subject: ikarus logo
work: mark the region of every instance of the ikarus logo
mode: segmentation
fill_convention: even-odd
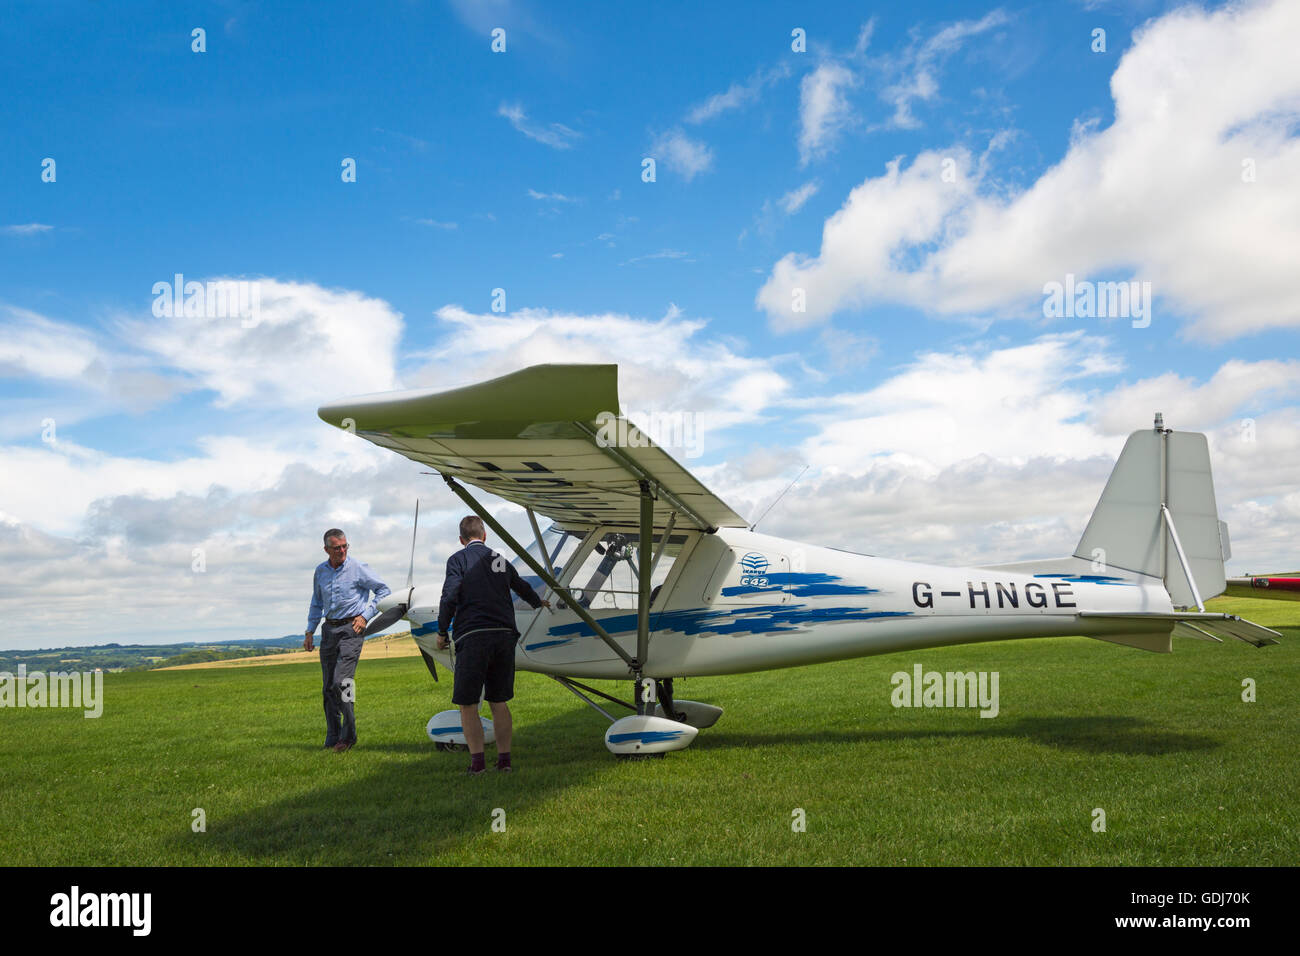
[[[741,586],[764,587],[769,586],[769,580],[767,576],[769,561],[764,555],[756,552],[749,552],[740,560],[741,572],[740,582]]]

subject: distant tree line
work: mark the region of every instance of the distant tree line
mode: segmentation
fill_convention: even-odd
[[[288,653],[290,648],[263,648],[260,653],[252,652],[248,649],[222,650],[198,650],[182,653],[148,665],[143,669],[154,669],[223,660],[268,656],[279,654]]]

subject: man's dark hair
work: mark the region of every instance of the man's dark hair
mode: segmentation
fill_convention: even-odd
[[[484,523],[478,516],[471,515],[462,518],[459,527],[459,536],[466,541],[477,539],[485,539],[486,535]]]
[[[342,530],[335,528],[331,528],[324,533],[323,542],[327,547],[328,543],[328,540],[332,538],[345,538],[346,536]]]

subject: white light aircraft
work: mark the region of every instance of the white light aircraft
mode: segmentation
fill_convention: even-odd
[[[320,408],[321,419],[434,469],[512,552],[519,571],[554,607],[547,612],[517,601],[517,668],[551,676],[611,721],[604,742],[617,755],[650,755],[683,748],[723,713],[717,706],[674,698],[673,679],[791,667],[900,651],[986,641],[1080,635],[1154,652],[1171,652],[1173,635],[1219,642],[1227,635],[1260,647],[1277,643],[1278,633],[1229,614],[1205,612],[1203,601],[1224,591],[1229,536],[1218,517],[1205,435],[1156,426],[1130,435],[1074,553],[1064,558],[979,567],[945,567],[870,556],[761,534],[620,415],[616,365],[539,365],[465,388],[359,396]],[[435,645],[440,594],[413,586],[414,544],[408,585],[384,599],[370,633],[406,617],[432,675],[453,660]],[[471,495],[467,485],[526,508],[533,540],[524,547]],[[427,728],[434,741],[463,743],[457,710],[435,716]],[[626,703],[581,681],[631,679],[633,699]],[[618,719],[596,701],[632,711]],[[543,532],[536,515],[552,520]]]

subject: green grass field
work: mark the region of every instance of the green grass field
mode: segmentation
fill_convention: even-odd
[[[1174,655],[1158,655],[1081,638],[999,643],[890,655],[800,669],[678,681],[678,696],[723,705],[727,712],[688,749],[660,760],[616,761],[602,744],[606,721],[548,678],[521,673],[515,703],[515,774],[465,778],[466,755],[437,753],[423,733],[427,718],[450,705],[450,681],[434,685],[419,658],[363,662],[358,674],[359,747],[341,756],[324,750],[318,666],[107,674],[104,715],[93,720],[71,710],[0,709],[0,858],[8,865],[480,864],[1295,865],[1300,859],[1297,741],[1300,737],[1300,604],[1221,598],[1212,605],[1284,631],[1284,644],[1267,648],[1176,639]],[[918,663],[928,670],[999,671],[1001,714],[982,720],[975,710],[892,708],[890,675]],[[1258,701],[1242,702],[1242,679],[1256,680]],[[807,832],[791,831],[794,808],[806,811]],[[206,811],[206,832],[192,832],[193,809]],[[1106,832],[1093,832],[1093,808],[1106,811]],[[495,808],[505,810],[505,832],[491,830]]]

